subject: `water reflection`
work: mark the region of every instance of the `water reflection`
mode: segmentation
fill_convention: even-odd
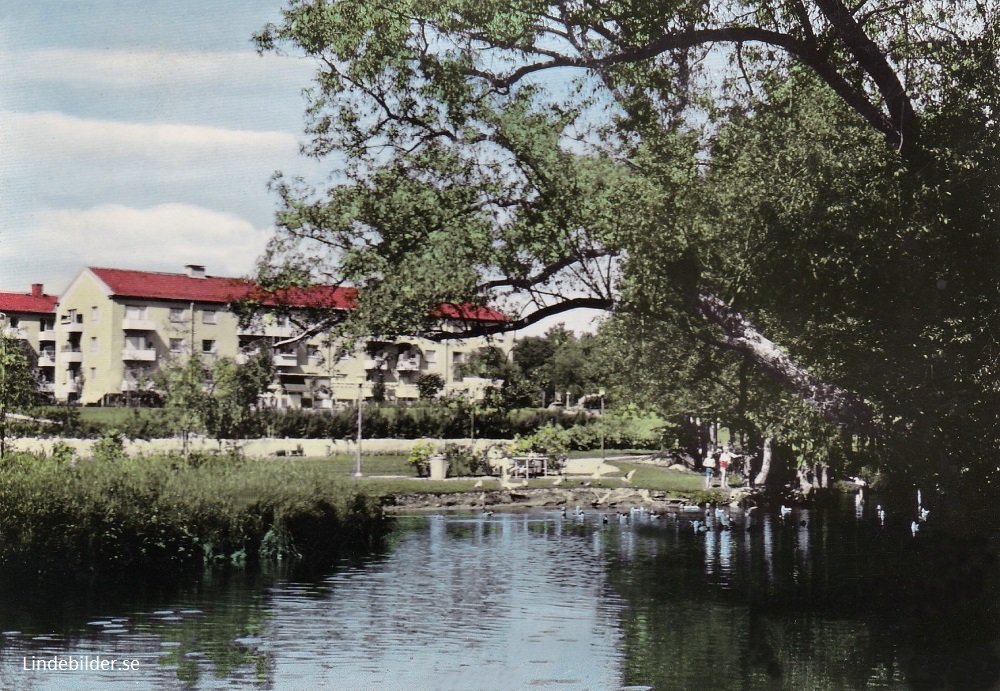
[[[0,685],[4,688],[218,688],[235,686],[261,688],[613,688],[630,684],[665,689],[802,689],[991,688],[1000,677],[1000,659],[992,642],[997,638],[996,567],[988,541],[957,541],[926,531],[914,540],[904,525],[880,527],[876,515],[857,520],[849,503],[842,511],[795,511],[787,517],[737,511],[652,516],[642,512],[561,517],[558,512],[401,517],[389,550],[318,577],[303,578],[288,572],[211,573],[172,588],[4,589],[0,611]],[[141,675],[76,675],[23,671],[22,660],[60,653],[131,657],[141,661]],[[705,530],[695,530],[691,518],[705,522]]]

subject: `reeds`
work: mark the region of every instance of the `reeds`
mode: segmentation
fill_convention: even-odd
[[[155,569],[224,560],[237,563],[257,560],[300,558],[312,561],[328,560],[345,551],[374,546],[388,529],[378,501],[347,486],[321,466],[247,460],[225,456],[162,456],[127,458],[110,447],[90,460],[75,461],[63,455],[50,458],[27,455],[11,455],[0,464],[0,564],[47,571],[66,570],[90,572],[129,569]]]

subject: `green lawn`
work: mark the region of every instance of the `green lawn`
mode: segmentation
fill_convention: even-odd
[[[136,410],[143,418],[163,413],[163,409],[145,408],[110,407],[78,407],[81,422],[105,424],[111,426],[121,426],[134,415]]]

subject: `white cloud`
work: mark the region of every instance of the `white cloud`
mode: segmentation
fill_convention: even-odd
[[[135,208],[110,204],[87,209],[38,212],[30,229],[5,238],[0,247],[0,272],[6,277],[7,289],[17,289],[32,282],[43,281],[60,291],[83,266],[97,266],[180,272],[187,263],[205,264],[210,274],[239,276],[252,272],[255,260],[263,250],[270,233],[269,229],[257,228],[238,216],[183,204],[163,204],[147,208]]]
[[[278,83],[293,80],[298,83],[305,83],[314,69],[314,63],[306,59],[270,53],[262,55],[247,51],[179,52],[144,50],[92,50],[60,48],[22,51],[5,51],[0,57],[5,73],[23,81],[63,85],[76,88],[125,88],[207,84],[224,84],[231,86],[251,85],[258,89],[264,82]]]
[[[298,145],[295,136],[285,132],[236,130],[199,125],[156,123],[150,124],[80,118],[55,112],[25,113],[0,112],[0,129],[8,161],[37,161],[39,157],[56,157],[62,160],[79,157],[106,159],[143,159],[165,165],[184,165],[203,160],[216,161],[235,158],[270,159],[286,159],[297,155]]]

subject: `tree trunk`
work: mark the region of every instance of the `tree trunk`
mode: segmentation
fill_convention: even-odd
[[[774,379],[786,389],[804,401],[826,419],[851,433],[863,436],[879,436],[873,412],[869,405],[847,390],[822,381],[790,357],[776,344],[762,335],[750,321],[722,300],[704,291],[687,293],[690,304],[696,312],[721,329],[724,346],[740,354]]]
[[[809,477],[810,474],[806,468],[802,466],[797,468],[796,472],[800,486],[800,491],[803,496],[809,497],[813,489],[813,484]]]
[[[760,470],[753,481],[754,486],[760,487],[764,487],[767,481],[771,466],[773,451],[773,437],[768,436],[764,438],[763,444],[762,461]]]

